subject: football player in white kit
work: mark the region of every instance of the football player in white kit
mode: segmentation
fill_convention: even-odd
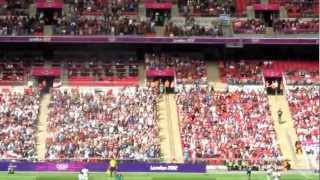
[[[82,170],[81,170],[78,176],[78,180],[85,180],[84,177]]]
[[[280,178],[280,171],[276,170],[277,171],[273,171],[272,175],[272,179],[275,180],[279,180]]]
[[[89,170],[85,168],[84,168],[81,170],[83,175],[84,180],[88,180],[88,174]]]
[[[78,176],[78,180],[88,180],[88,171],[89,173],[88,169],[85,168],[81,170],[79,175]]]
[[[267,171],[267,179],[270,180],[279,180],[280,178],[280,171],[277,169],[270,166]]]

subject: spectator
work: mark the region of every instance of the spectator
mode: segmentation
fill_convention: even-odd
[[[286,81],[287,85],[318,85],[320,84],[319,71],[320,70],[305,70],[299,69],[301,70],[293,70],[287,71],[284,73],[286,78]]]
[[[226,160],[233,160],[237,159],[248,160],[249,164],[258,167],[262,167],[264,159],[276,158],[280,156],[279,148],[276,139],[276,135],[273,127],[273,123],[271,118],[266,94],[262,92],[250,91],[236,91],[227,93],[218,91],[208,92],[204,89],[197,90],[193,89],[187,91],[184,90],[177,95],[177,106],[180,120],[181,134],[181,139],[183,144],[184,150],[189,152],[192,159],[209,158],[208,161],[215,164],[219,164]],[[215,158],[211,162],[210,158]]]
[[[249,61],[240,60],[239,62],[232,61],[220,62],[219,69],[221,78],[229,84],[250,84],[261,85],[263,84],[263,80],[262,63],[259,62]]]
[[[266,30],[265,25],[260,19],[250,19],[252,20],[246,19],[248,20],[235,20],[233,23],[233,29],[235,34],[264,34]]]
[[[43,23],[38,21],[34,18],[32,18],[25,16],[12,16],[8,15],[10,16],[0,16],[0,35],[4,36],[8,36],[29,35],[41,35],[43,31]]]
[[[54,25],[54,34],[63,35],[146,35],[155,33],[154,23],[148,19],[147,20],[128,18],[130,17],[114,17],[110,16],[106,17],[94,17],[79,16],[71,18],[63,17],[56,22],[58,23]]]
[[[175,24],[171,22],[165,25],[165,35],[168,36],[172,37],[173,36],[217,36],[222,35],[222,30],[215,25],[206,26],[202,26],[194,22],[190,23],[186,23],[185,25],[181,26],[175,25]]]
[[[157,55],[155,54],[147,54],[145,55],[145,59],[146,69],[149,70],[156,69],[160,70],[169,69],[174,69],[176,73],[176,82],[179,84],[190,84],[194,83],[201,84],[206,84],[207,82],[207,67],[204,60],[199,59],[201,58],[194,57],[180,56],[176,56],[164,54]]]
[[[318,12],[319,8],[319,2],[315,0],[297,0],[293,1],[283,0],[278,0],[278,3],[286,8],[288,16],[288,17],[292,18],[293,17],[315,17],[319,16]]]
[[[140,1],[138,0],[93,0],[89,1],[79,0],[65,0],[65,3],[70,5],[71,6],[71,10],[74,14],[81,15],[101,15],[106,12],[112,12],[112,13],[120,15],[124,13],[131,12],[137,12]]]
[[[36,158],[36,124],[38,116],[39,108],[39,94],[36,92],[26,92],[24,93],[7,91],[3,91],[0,95],[0,155],[0,159],[5,159],[12,158],[21,159],[26,158],[31,160]]]
[[[52,99],[49,108],[48,129],[47,150],[46,157],[50,159],[71,158],[83,159],[96,158],[110,158],[114,157],[118,159],[151,159],[160,157],[160,151],[159,128],[157,124],[155,107],[156,95],[151,89],[137,88],[138,89],[123,88],[117,92],[111,92],[104,94],[81,93],[75,90],[70,92],[55,90],[52,93]]]
[[[235,5],[234,1],[230,0],[222,1],[202,0],[203,1],[193,0],[179,0],[178,2],[179,12],[186,16],[192,15],[201,16],[218,16],[222,14],[226,14],[235,15]]]
[[[319,92],[319,87],[315,86],[305,87],[292,89],[287,91],[287,95],[290,108],[296,129],[299,141],[302,142],[312,141],[313,142],[319,142],[320,140],[319,136],[320,132],[318,128],[320,124],[319,120],[320,108],[320,104],[319,100],[320,96]]]
[[[275,20],[273,25],[274,29],[275,32],[280,33],[289,34],[308,33],[319,33],[319,19],[306,20],[298,19],[291,20],[289,19],[286,20],[282,19],[284,20],[277,19],[279,20]]]
[[[282,117],[283,111],[281,109],[280,107],[277,113],[278,115],[278,122],[281,123],[282,121]]]

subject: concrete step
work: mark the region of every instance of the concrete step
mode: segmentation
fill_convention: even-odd
[[[146,83],[146,81],[145,68],[143,64],[140,64],[138,67],[138,72],[139,80],[139,84],[140,86],[144,86]]]
[[[164,161],[169,163],[170,162],[176,162],[181,163],[183,162],[182,147],[180,135],[179,124],[178,117],[176,109],[176,100],[174,95],[162,95],[162,96],[159,101],[158,105],[159,119],[160,130],[161,144],[161,149]]]
[[[300,157],[296,155],[295,150],[295,142],[298,140],[297,135],[294,126],[289,107],[286,97],[284,95],[280,95],[278,96],[268,96],[269,103],[274,124],[277,136],[278,143],[280,147],[281,152],[284,159],[289,159],[293,169],[307,169],[307,166],[305,162],[303,157]],[[282,116],[280,121],[279,122],[278,115],[278,111],[280,108],[283,113]]]
[[[178,4],[174,4],[172,7],[171,12],[171,16],[174,17],[180,16],[179,9],[177,5]]]
[[[139,17],[145,19],[146,15],[146,9],[143,3],[140,3],[138,9],[138,13]]]
[[[175,25],[180,26],[184,26],[185,24],[185,19],[187,18],[180,16],[181,17],[174,16],[176,17],[172,17],[170,20],[170,22],[171,22]]]
[[[219,67],[218,62],[210,61],[209,61],[207,65],[207,69],[208,79],[209,82],[221,82],[220,77],[219,71]]]
[[[29,6],[28,13],[30,17],[35,17],[37,12],[36,4],[32,4]]]
[[[167,117],[166,110],[166,102],[164,97],[160,97],[158,101],[158,113],[160,130],[161,148],[161,152],[164,162],[171,162],[172,156],[171,158],[170,143],[170,138],[169,134]]]
[[[228,84],[221,82],[209,82],[209,85],[213,87],[215,91],[225,91],[227,89],[228,85]]]
[[[51,96],[50,94],[45,94],[42,98],[40,104],[40,110],[38,126],[37,141],[37,151],[38,159],[41,160],[45,159],[46,147],[47,129],[47,124],[48,114],[49,112],[48,107],[50,102]]]
[[[286,8],[284,6],[280,6],[279,13],[279,17],[282,18],[288,18],[288,16]]]
[[[266,30],[266,36],[272,37],[273,35],[274,37],[274,29],[271,27],[267,27]]]
[[[47,36],[52,36],[53,34],[53,29],[52,25],[45,25],[44,28],[44,35]]]
[[[159,36],[163,36],[165,32],[164,33],[165,29],[165,28],[161,26],[157,26],[155,27],[156,35]]]
[[[70,15],[70,9],[69,4],[64,4],[64,6],[62,10],[62,14],[67,16],[68,18]]]
[[[247,18],[250,19],[254,19],[255,17],[255,11],[253,6],[247,6]]]
[[[170,135],[174,138],[173,140],[173,144],[170,145],[175,147],[173,152],[174,154],[172,155],[177,163],[182,163],[184,162],[183,155],[182,143],[181,142],[179,119],[177,111],[176,97],[172,94],[171,94],[169,95],[168,96],[169,106],[167,109],[167,111],[170,117],[171,123],[171,131]]]

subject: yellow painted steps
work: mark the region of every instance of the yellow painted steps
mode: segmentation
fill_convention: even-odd
[[[171,126],[171,130],[170,135],[172,139],[173,137],[173,144],[170,145],[173,146],[174,150],[172,155],[176,162],[183,163],[183,153],[181,139],[180,132],[180,128],[177,110],[176,98],[175,95],[171,94],[169,96],[168,94],[169,107],[167,108],[167,112],[169,113]]]
[[[49,110],[48,111],[48,106],[50,102],[51,96],[50,94],[45,94],[42,98],[40,104],[40,111],[38,124],[37,131],[38,129],[37,138],[37,155],[39,160],[41,160],[45,159],[46,147],[47,129],[47,121]]]
[[[144,65],[140,64],[138,67],[138,71],[139,83],[140,86],[145,86],[146,79],[144,78],[146,77],[145,74],[145,69]]]
[[[28,11],[29,18],[30,17],[36,17],[37,11],[36,4],[34,3],[30,5]]]
[[[175,96],[173,95],[162,95],[162,96],[159,101],[158,106],[158,112],[160,129],[161,145],[161,151],[163,156],[164,162],[171,162],[175,159],[175,162],[181,163],[183,162],[182,147],[179,129],[179,124],[176,108],[176,103]]]
[[[286,159],[290,160],[290,162],[292,166],[292,168],[297,169],[308,169],[308,166],[307,166],[303,155],[296,155],[295,150],[295,142],[298,140],[297,135],[295,130],[294,125],[289,108],[289,106],[286,98],[283,94],[278,96],[268,96],[269,103],[274,124],[277,136],[278,143],[279,143],[283,158]],[[278,111],[280,107],[283,113],[281,118],[284,122],[280,124],[278,120]]]
[[[214,90],[217,91],[223,91],[227,89],[228,84],[221,82],[209,82],[209,85],[214,87]]]
[[[44,28],[43,32],[45,36],[52,36],[53,34],[53,26],[51,25],[45,25]]]
[[[213,62],[208,62],[207,66],[208,82],[221,82],[220,77],[219,70],[219,66],[218,62],[215,62],[211,61]]]
[[[160,97],[158,101],[158,112],[160,131],[161,147],[161,151],[163,159],[166,162],[170,162],[171,160],[170,143],[168,126],[166,108],[166,102],[164,97]]]
[[[155,32],[157,36],[164,36],[165,32],[165,28],[160,26],[156,26],[155,28]]]
[[[219,91],[223,91],[227,88],[227,84],[221,81],[220,77],[219,66],[218,62],[217,62],[212,61],[207,64],[208,65],[207,67],[208,79],[209,85],[214,87],[214,89]]]

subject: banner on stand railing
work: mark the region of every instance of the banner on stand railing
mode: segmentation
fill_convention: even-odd
[[[108,162],[106,161],[94,163],[89,163],[79,161],[81,162],[16,162],[12,163],[16,170],[17,171],[58,171],[75,172],[79,171],[84,168],[90,169],[88,171],[99,172],[105,172],[108,168]],[[181,164],[151,163],[142,163],[124,162],[118,164],[118,171],[121,172],[183,172],[198,173],[202,173],[206,172],[206,164]],[[11,162],[3,161],[0,164],[0,171],[7,171],[10,163]]]

